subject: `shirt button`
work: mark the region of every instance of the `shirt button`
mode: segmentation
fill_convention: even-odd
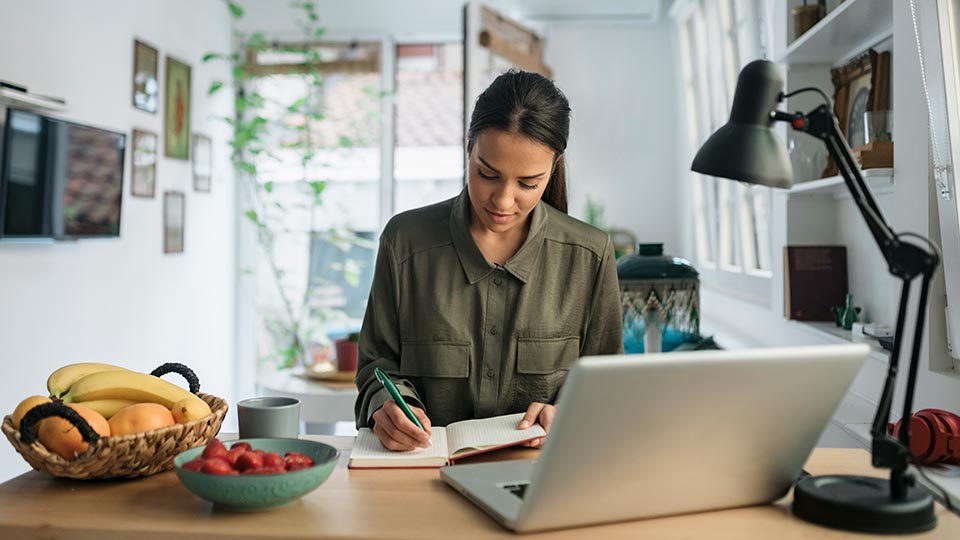
[[[494,280],[494,284],[498,287],[500,287],[503,283],[502,279],[500,278],[495,278]]]
[[[487,377],[489,378],[493,378],[495,374],[493,370],[488,370],[487,373]]]
[[[494,326],[492,328],[491,326],[490,333],[493,335],[497,335],[498,331],[498,327]]]

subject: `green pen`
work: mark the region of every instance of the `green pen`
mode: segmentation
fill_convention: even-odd
[[[375,374],[378,380],[387,390],[408,419],[409,419],[421,430],[426,431],[420,422],[409,407],[388,375],[378,366],[375,370]],[[428,441],[428,445],[432,446],[432,441]]]

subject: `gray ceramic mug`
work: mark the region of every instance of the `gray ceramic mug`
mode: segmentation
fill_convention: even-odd
[[[299,437],[300,421],[300,401],[294,398],[284,397],[258,397],[242,400],[238,404],[239,437],[243,439],[254,438],[295,438]]]

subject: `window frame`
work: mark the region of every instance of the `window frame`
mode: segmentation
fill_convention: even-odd
[[[763,0],[676,0],[670,11],[675,31],[675,45],[681,69],[679,79],[686,111],[683,124],[687,133],[682,139],[689,147],[683,154],[692,156],[707,137],[726,122],[735,87],[735,80],[741,66],[730,69],[740,56],[761,54],[763,25],[759,23],[769,15],[765,11],[758,17],[755,11],[762,8]],[[689,197],[694,220],[692,243],[693,257],[704,285],[762,305],[771,305],[773,284],[772,227],[769,222],[773,201],[769,189],[689,172]],[[760,233],[765,230],[765,246],[757,243]],[[767,221],[760,225],[757,220],[765,217]]]

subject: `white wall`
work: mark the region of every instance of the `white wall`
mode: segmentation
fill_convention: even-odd
[[[0,244],[0,355],[6,370],[0,378],[0,411],[7,415],[24,396],[44,393],[47,375],[61,365],[83,361],[111,362],[146,372],[169,360],[186,363],[197,372],[204,390],[233,402],[234,217],[233,177],[226,143],[230,131],[215,118],[231,114],[233,101],[227,93],[210,99],[205,94],[211,80],[230,75],[226,67],[200,64],[203,53],[230,49],[229,17],[223,3],[216,0],[84,0],[6,0],[0,4],[0,79],[17,82],[38,93],[66,98],[69,107],[59,116],[127,133],[135,127],[152,130],[162,137],[164,56],[170,54],[192,65],[192,129],[214,137],[214,176],[211,194],[193,192],[190,162],[159,157],[156,196],[152,199],[130,197],[130,147],[124,172],[121,231],[118,239],[30,245]],[[156,46],[160,52],[161,107],[156,115],[133,109],[131,95],[134,37]],[[185,253],[163,255],[162,192],[180,189],[186,196]],[[0,481],[29,468],[7,443],[0,445]]]
[[[555,81],[569,99],[572,111],[571,133],[568,148],[570,214],[583,219],[587,196],[603,205],[605,226],[631,230],[643,242],[663,242],[667,253],[677,254],[682,248],[677,218],[677,196],[680,188],[676,173],[679,114],[676,84],[675,64],[672,57],[672,38],[669,21],[654,24],[586,23],[549,24],[545,30],[546,43],[545,62],[552,70]]]

